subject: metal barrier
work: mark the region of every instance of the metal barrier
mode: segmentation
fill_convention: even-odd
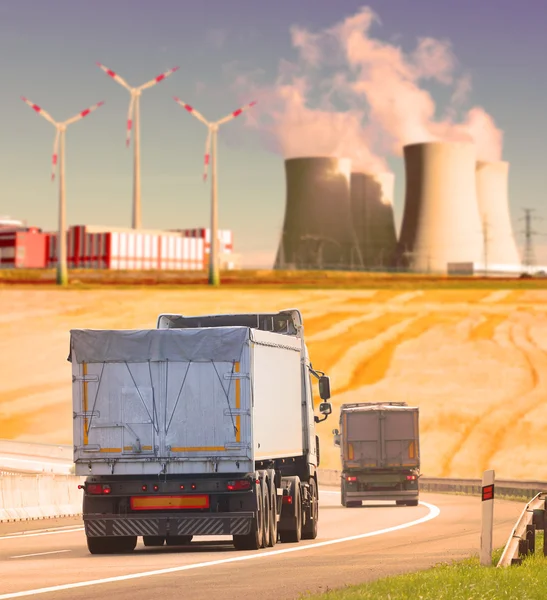
[[[497,567],[504,567],[516,564],[521,564],[522,558],[536,552],[536,532],[538,528],[544,531],[543,546],[543,555],[547,557],[547,493],[542,492],[537,494],[534,498],[527,503],[510,535],[498,564]]]

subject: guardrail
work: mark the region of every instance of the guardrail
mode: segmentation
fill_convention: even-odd
[[[457,493],[461,493],[480,496],[482,488],[482,479],[474,479],[436,478],[421,476],[419,480],[419,485],[420,491],[426,492]],[[547,492],[547,482],[533,480],[527,481],[496,479],[496,496],[521,497],[528,497],[536,495],[542,492]],[[337,470],[323,469],[318,469],[319,484],[340,486],[341,471]]]
[[[521,564],[522,558],[536,551],[536,530],[540,529],[544,531],[543,546],[543,555],[547,557],[547,493],[541,491],[531,500],[527,503],[510,535],[501,557],[498,563],[497,567],[504,567],[516,564]]]

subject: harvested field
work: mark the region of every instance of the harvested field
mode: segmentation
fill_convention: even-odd
[[[197,287],[118,289],[114,286],[59,290],[48,286],[3,286],[0,295],[0,438],[70,444],[72,440],[71,377],[67,354],[70,328],[137,328],[154,327],[159,312],[179,312],[185,314],[278,310],[292,306],[300,308],[304,315],[306,336],[313,364],[331,376],[335,414],[318,427],[322,442],[322,466],[336,468],[339,464],[338,450],[332,444],[331,430],[337,426],[338,407],[342,402],[385,400],[406,401],[420,406],[421,416],[423,474],[431,476],[478,477],[485,468],[495,468],[498,477],[547,479],[547,466],[538,458],[547,452],[547,401],[547,291],[518,289],[409,289],[397,286],[390,290],[385,284],[383,289],[335,289],[225,288],[210,290]]]

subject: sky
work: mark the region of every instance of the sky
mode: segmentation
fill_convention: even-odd
[[[544,61],[547,54],[547,4],[533,0],[461,0],[457,2],[433,0],[278,0],[269,3],[246,0],[210,0],[205,3],[183,0],[96,0],[92,3],[75,0],[0,0],[0,175],[2,182],[0,213],[52,231],[57,227],[58,186],[50,180],[54,128],[20,100],[24,95],[61,121],[103,99],[106,104],[67,130],[66,177],[68,224],[131,226],[132,150],[125,147],[125,124],[130,94],[96,67],[97,60],[118,73],[132,85],[140,85],[173,66],[181,69],[141,95],[141,171],[143,228],[207,228],[210,217],[210,186],[201,180],[206,128],[172,100],[177,95],[213,121],[258,98],[257,106],[220,129],[218,156],[219,226],[234,231],[235,251],[242,255],[244,266],[271,266],[277,246],[285,208],[284,157],[307,149],[301,142],[321,147],[323,134],[292,125],[304,113],[313,124],[334,122],[343,139],[343,149],[368,165],[380,165],[395,173],[395,214],[399,226],[403,212],[405,183],[400,144],[439,129],[461,135],[477,122],[489,138],[481,141],[485,154],[498,155],[510,162],[509,199],[519,247],[523,245],[523,207],[530,207],[547,220],[545,205],[547,185],[547,72]],[[392,58],[400,63],[387,71],[395,88],[409,93],[394,116],[386,112],[384,68]],[[348,37],[364,19],[365,54],[377,50],[379,63],[355,56]],[[547,237],[536,236],[537,260],[547,264]],[[547,232],[547,223],[534,222],[537,232]]]

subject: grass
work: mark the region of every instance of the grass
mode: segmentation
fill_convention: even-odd
[[[522,565],[499,569],[495,567],[502,553],[502,548],[493,552],[493,567],[481,567],[478,556],[450,564],[442,564],[425,571],[380,579],[371,583],[328,592],[317,596],[305,596],[306,600],[472,600],[508,599],[523,600],[544,600],[547,596],[547,560],[542,554],[543,536],[539,533],[536,537],[536,550],[540,551],[524,559]]]
[[[263,287],[273,287],[289,289],[300,288],[384,289],[405,290],[428,289],[482,289],[486,290],[503,289],[547,289],[547,278],[521,279],[513,277],[462,277],[434,276],[403,273],[377,273],[322,271],[300,271],[247,270],[243,271],[227,271],[220,273],[223,286],[242,288]],[[143,286],[166,287],[184,285],[199,287],[207,287],[207,273],[203,271],[113,271],[86,269],[69,271],[69,288],[86,289],[105,286],[126,287]],[[30,285],[55,286],[55,269],[2,269],[0,273],[0,285]]]

